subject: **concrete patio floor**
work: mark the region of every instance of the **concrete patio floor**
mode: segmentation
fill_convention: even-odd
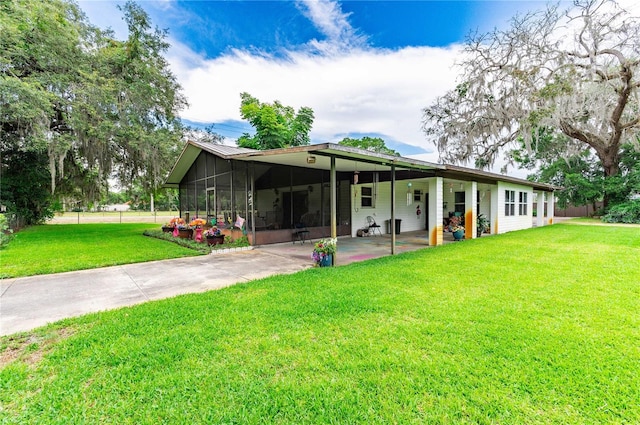
[[[383,234],[383,235],[363,237],[339,237],[337,247],[336,266],[345,265],[355,262],[391,255],[391,234]],[[282,257],[299,259],[301,261],[311,261],[311,255],[314,243],[319,239],[314,239],[303,244],[299,242],[274,244],[261,246],[256,248]],[[396,254],[428,248],[427,231],[404,232],[396,236]],[[444,232],[444,244],[454,242],[452,233]]]

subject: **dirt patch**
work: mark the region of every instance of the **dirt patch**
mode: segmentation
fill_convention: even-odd
[[[29,365],[34,365],[38,363],[46,352],[49,351],[54,344],[64,339],[69,337],[75,333],[75,329],[71,327],[57,329],[41,335],[23,333],[2,338],[0,343],[2,347],[0,354],[0,368],[4,368],[7,365],[15,361],[20,361]]]

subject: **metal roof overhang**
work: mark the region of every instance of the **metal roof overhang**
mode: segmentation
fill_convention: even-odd
[[[163,187],[168,188],[178,188],[181,181],[188,171],[191,166],[203,149],[203,148],[191,143],[187,143],[178,158],[164,184]]]
[[[408,169],[429,171],[444,170],[442,165],[401,157],[377,153],[330,143],[261,151],[256,151],[230,155],[230,159],[242,160],[300,167],[323,170],[331,170],[331,157],[335,158],[336,171],[341,172],[368,171],[390,171],[393,165],[397,169]]]
[[[329,143],[259,151],[255,150],[232,148],[222,148],[218,146],[194,142],[188,142],[166,181],[164,187],[178,187],[180,182],[200,153],[204,150],[226,159],[292,166],[323,170],[331,170],[331,157],[335,158],[336,171],[340,172],[369,171],[390,171],[394,165],[396,170],[419,170],[425,172],[431,172],[434,176],[463,181],[476,181],[480,183],[493,184],[502,181],[529,186],[537,190],[551,191],[559,189],[552,185],[534,182],[512,177],[459,166],[437,164],[409,158],[376,153],[356,148]]]

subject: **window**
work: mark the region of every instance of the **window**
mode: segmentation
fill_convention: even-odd
[[[455,195],[454,202],[454,211],[457,212],[464,214],[465,212],[465,192],[455,192],[454,197]]]
[[[361,206],[364,207],[373,207],[373,192],[372,187],[362,187],[361,190]]]
[[[515,214],[515,191],[511,190],[505,190],[505,216],[514,216]]]
[[[526,192],[519,192],[519,215],[527,215],[527,211],[528,201],[527,203],[528,193]]]

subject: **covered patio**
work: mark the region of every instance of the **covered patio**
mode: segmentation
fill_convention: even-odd
[[[384,234],[380,236],[356,237],[345,236],[338,238],[336,261],[335,265],[344,265],[390,255],[391,234]],[[303,243],[293,242],[263,245],[255,248],[271,254],[297,260],[306,261],[312,266],[311,254],[314,244],[318,239]],[[417,231],[405,232],[395,236],[395,253],[398,254],[431,247],[428,242],[426,229]],[[454,239],[451,233],[445,232],[443,244],[454,243]]]
[[[380,255],[400,253],[404,246],[434,246],[444,244],[450,235],[446,231],[452,217],[459,217],[467,240],[478,237],[477,217],[488,218],[489,233],[494,234],[531,227],[532,209],[534,192],[538,197],[537,225],[553,224],[554,186],[457,166],[431,163],[404,157],[386,155],[330,143],[261,151],[190,141],[185,147],[166,182],[166,186],[179,188],[181,217],[206,217],[206,221],[222,225],[243,228],[251,244],[257,246],[276,244],[287,250],[293,249],[290,242],[301,229],[313,239],[324,237],[355,237],[359,231],[370,230],[373,220],[383,228],[395,223],[396,231],[369,241],[372,252],[382,251]],[[340,251],[333,257],[337,264],[345,264],[340,258],[345,253]]]

